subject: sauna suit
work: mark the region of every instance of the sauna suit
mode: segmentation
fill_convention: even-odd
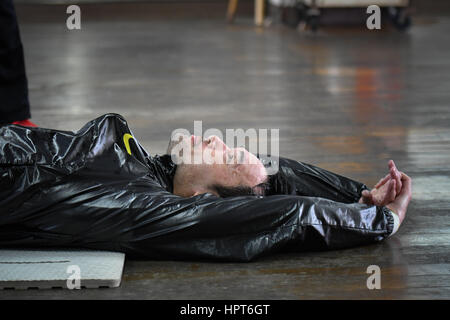
[[[173,178],[176,168],[169,155],[150,156],[133,135],[124,118],[117,114],[106,114],[89,122],[76,132],[8,125],[0,126],[0,248],[83,248],[124,252],[130,258],[146,259],[247,261],[275,252],[298,252],[308,250],[325,250],[346,248],[380,242],[395,232],[395,215],[384,206],[371,206],[357,203],[366,185],[309,164],[279,157],[279,173],[269,176],[268,196],[245,196],[221,198],[209,193],[185,198],[173,194]]]

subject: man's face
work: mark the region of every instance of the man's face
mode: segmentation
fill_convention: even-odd
[[[174,148],[174,144],[170,144],[168,150],[168,154],[175,154],[182,159],[182,163],[178,165],[174,180],[174,193],[183,196],[191,196],[208,192],[217,194],[212,186],[218,185],[226,187],[235,187],[239,186],[252,187],[264,182],[267,178],[266,170],[259,159],[244,148],[229,148],[218,136],[211,136],[206,139],[193,135],[191,136],[182,136],[178,146]]]

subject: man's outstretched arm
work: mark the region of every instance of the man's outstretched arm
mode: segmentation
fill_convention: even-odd
[[[270,194],[293,194],[303,196],[321,197],[332,200],[347,203],[357,202],[372,205],[383,206],[393,201],[402,188],[401,173],[397,168],[393,160],[388,162],[389,173],[383,178],[370,190],[365,184],[318,167],[313,165],[285,158],[280,158],[280,168],[279,172],[270,178],[271,187]]]
[[[343,203],[353,203],[358,202],[361,197],[363,191],[369,189],[366,185],[362,183],[310,164],[286,158],[279,158],[279,171],[274,175],[270,176],[270,187],[269,194],[286,194],[302,196],[317,197],[324,198]]]

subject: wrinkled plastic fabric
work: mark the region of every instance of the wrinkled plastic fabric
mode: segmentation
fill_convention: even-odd
[[[365,185],[314,166],[285,158],[279,158],[280,171],[269,178],[268,196],[247,196],[220,198],[208,193],[188,198],[179,197],[171,193],[173,186],[172,181],[176,168],[169,155],[149,156],[132,134],[124,118],[116,114],[107,114],[89,122],[77,132],[7,125],[0,127],[0,247],[72,247],[125,252],[129,258],[156,259],[208,259],[232,261],[248,261],[273,252],[335,249],[352,247],[381,241],[391,234],[393,227],[393,215],[384,207],[369,206],[356,203]]]

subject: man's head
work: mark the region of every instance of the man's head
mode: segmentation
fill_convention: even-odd
[[[229,148],[218,136],[212,136],[204,140],[200,137],[196,136],[183,136],[181,142],[183,146],[181,155],[183,159],[182,163],[179,163],[176,170],[173,183],[174,187],[173,192],[177,195],[188,197],[208,192],[222,197],[231,196],[257,194],[262,194],[262,188],[260,185],[267,181],[267,174],[264,166],[259,159],[244,148]],[[166,153],[174,155],[175,144],[171,143]]]

